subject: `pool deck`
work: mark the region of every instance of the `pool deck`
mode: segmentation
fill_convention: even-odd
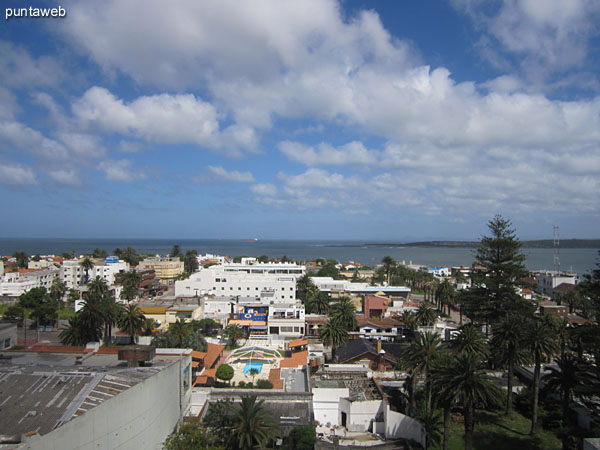
[[[234,375],[231,381],[237,384],[241,381],[245,383],[251,382],[255,383],[261,379],[268,380],[271,369],[275,368],[279,368],[280,361],[284,357],[278,356],[265,355],[262,351],[258,350],[254,351],[252,355],[242,356],[239,354],[244,352],[244,348],[256,347],[256,345],[250,345],[246,346],[243,346],[231,352],[225,361],[232,366],[234,370]],[[254,359],[264,361],[275,361],[272,363],[264,362],[260,373],[255,375],[245,374],[243,372],[247,362],[248,362]],[[278,351],[278,348],[270,348],[266,346],[261,346],[268,348],[274,352]],[[234,363],[238,359],[243,360]]]

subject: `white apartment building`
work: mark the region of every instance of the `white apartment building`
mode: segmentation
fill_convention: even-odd
[[[189,297],[209,295],[222,296],[233,296],[261,298],[262,293],[272,292],[274,302],[295,301],[296,295],[296,279],[295,275],[285,274],[249,273],[245,271],[228,271],[221,265],[204,268],[191,275],[188,279],[175,282],[175,297]]]
[[[569,273],[558,273],[554,271],[543,271],[537,273],[536,277],[537,285],[537,292],[544,294],[551,294],[553,289],[557,286],[563,283],[577,285],[579,278],[577,274]]]
[[[93,280],[97,277],[104,279],[109,286],[113,285],[115,281],[115,274],[129,271],[130,267],[127,262],[113,258],[107,258],[104,262],[99,264],[95,264],[88,272],[89,280]],[[81,266],[77,260],[69,260],[63,262],[60,272],[60,277],[68,289],[72,289],[85,284],[85,271]]]
[[[4,274],[0,283],[0,295],[14,296],[18,296],[34,288],[43,287],[49,290],[54,277],[59,276],[59,268],[53,268],[38,271],[21,273],[19,272],[9,272]]]
[[[244,272],[250,274],[290,275],[297,278],[305,274],[305,266],[300,266],[295,263],[262,263],[258,262],[257,258],[251,257],[241,258],[240,263],[226,263],[222,264],[225,271],[230,272]]]
[[[408,298],[411,289],[403,286],[372,286],[367,283],[353,283],[348,280],[335,280],[330,277],[311,277],[311,279],[320,291],[330,294],[360,296],[358,295],[375,294],[382,292],[387,296],[400,297]]]

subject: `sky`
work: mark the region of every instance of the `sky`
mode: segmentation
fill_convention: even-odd
[[[497,213],[510,220],[520,239],[551,238],[556,224],[563,238],[600,238],[600,3],[596,0],[387,0],[369,1],[347,0],[181,0],[174,2],[151,0],[60,1],[67,14],[62,18],[8,17],[10,8],[58,6],[54,3],[5,0],[0,36],[0,200],[3,206],[1,237],[264,239],[312,239],[381,240],[478,239],[487,232],[486,223]]]

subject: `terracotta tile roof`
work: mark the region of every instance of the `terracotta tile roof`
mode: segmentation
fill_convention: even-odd
[[[268,381],[273,385],[273,389],[283,389],[283,381],[280,376],[280,370],[282,369],[276,368],[272,368],[269,373]]]
[[[216,361],[222,353],[225,347],[225,346],[217,344],[207,343],[207,349],[206,356],[204,359],[204,363],[205,367],[210,369],[214,365]]]
[[[300,366],[304,366],[307,364],[308,354],[308,350],[297,352],[298,353],[293,353],[291,357],[281,360],[280,364],[280,368],[296,368]]]
[[[207,354],[206,352],[201,352],[192,350],[192,359],[196,360],[200,360],[204,361],[205,358]]]
[[[195,381],[193,382],[193,386],[202,385],[206,385],[208,382],[208,377],[204,376],[201,375],[201,376],[196,377]]]
[[[199,367],[200,363],[199,361],[192,361],[192,367],[195,368]]]
[[[369,325],[380,328],[390,328],[395,327],[402,326],[402,323],[392,318],[364,318],[358,320],[358,326],[361,327]]]
[[[166,313],[167,309],[167,307],[159,306],[139,306],[139,308],[143,314],[162,314]]]
[[[298,347],[300,346],[307,345],[308,343],[306,339],[301,339],[303,338],[299,339],[294,339],[289,341],[288,346],[290,348]]]

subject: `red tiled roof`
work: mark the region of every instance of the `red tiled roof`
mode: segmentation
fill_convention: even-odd
[[[303,346],[308,344],[307,340],[302,338],[300,339],[294,339],[289,341],[288,346],[290,348],[298,347]]]
[[[291,357],[281,360],[280,364],[280,368],[296,368],[300,366],[304,366],[307,364],[308,352],[307,350],[295,353],[293,353]]]
[[[283,381],[280,377],[280,370],[281,369],[277,368],[278,369],[272,368],[269,373],[268,381],[273,385],[273,389],[283,389]]]
[[[225,347],[225,346],[217,344],[207,343],[207,349],[206,356],[204,359],[204,363],[205,367],[210,369],[214,365],[216,361],[222,353]]]
[[[192,351],[192,358],[196,360],[201,360],[203,361],[207,354],[206,352]]]
[[[400,326],[403,324],[395,319],[389,318],[365,318],[358,320],[358,326],[361,327],[366,325],[370,325],[381,328],[390,328]]]

